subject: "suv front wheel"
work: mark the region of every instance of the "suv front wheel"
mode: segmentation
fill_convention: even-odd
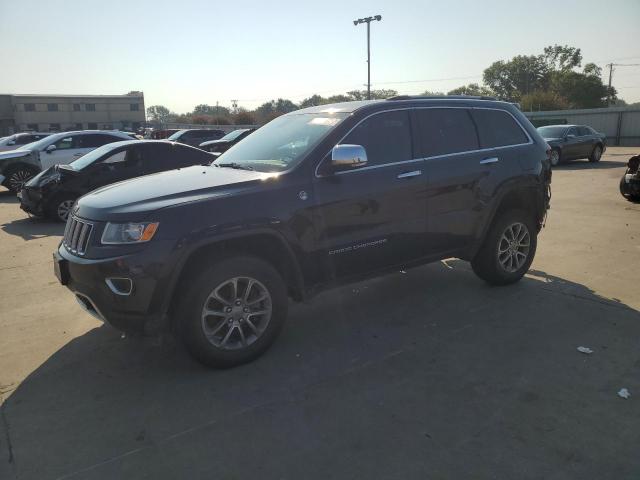
[[[288,300],[285,284],[276,269],[266,262],[255,257],[235,256],[220,261],[205,269],[196,277],[191,290],[184,300],[178,314],[182,314],[181,323],[182,337],[190,353],[205,365],[218,368],[227,368],[251,361],[263,353],[274,341],[281,329],[287,316]]]
[[[493,285],[506,285],[520,280],[530,267],[535,255],[537,244],[537,231],[531,214],[523,210],[511,210],[502,214],[495,220],[488,233],[481,248],[471,263],[473,270],[480,278]]]

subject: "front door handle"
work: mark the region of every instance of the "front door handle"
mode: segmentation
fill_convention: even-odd
[[[495,157],[490,157],[492,158],[486,158],[480,161],[479,163],[483,165],[485,164],[489,164],[496,163],[499,161],[499,158]]]
[[[397,178],[400,179],[409,178],[419,176],[423,173],[422,172],[421,170],[414,170],[416,171],[405,172],[397,175]]]

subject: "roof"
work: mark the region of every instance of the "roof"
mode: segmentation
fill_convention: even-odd
[[[357,101],[320,105],[299,110],[289,113],[289,115],[299,114],[338,113],[352,113],[358,110],[367,109],[376,109],[376,107],[403,106],[411,105],[416,106],[427,103],[431,104],[457,105],[469,106],[490,104],[493,105],[512,105],[511,103],[498,100],[492,97],[460,96],[398,96],[383,100],[373,100]]]

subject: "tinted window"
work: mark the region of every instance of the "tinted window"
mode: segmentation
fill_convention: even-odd
[[[590,130],[586,127],[582,126],[583,127],[578,127],[578,132],[579,136],[586,136],[591,135],[591,134]]]
[[[201,150],[180,145],[176,145],[172,149],[171,159],[173,166],[170,168],[180,168],[195,165],[201,165],[210,163],[217,158]]]
[[[480,138],[481,148],[489,148],[528,143],[528,138],[522,129],[511,115],[506,112],[498,110],[477,109],[473,109],[472,114],[477,125]]]
[[[17,145],[24,145],[28,143],[30,143],[38,139],[39,139],[32,135],[21,135],[16,138],[15,143]]]
[[[479,148],[476,130],[468,110],[456,108],[446,109],[415,109],[416,124],[415,129],[421,149],[420,156],[426,157],[456,153],[474,150]]]
[[[364,147],[366,151],[369,165],[378,165],[413,159],[412,153],[410,127],[408,110],[387,112],[374,115],[361,122],[341,143],[360,145]]]
[[[573,127],[569,129],[566,134],[567,136],[569,135],[578,136],[578,131],[576,127]]]
[[[55,142],[54,145],[55,145],[57,150],[62,150],[74,148],[78,148],[76,142],[74,142],[74,137],[70,136],[69,137],[65,137]]]

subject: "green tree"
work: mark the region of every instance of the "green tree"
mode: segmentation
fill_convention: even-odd
[[[465,86],[459,87],[448,92],[447,95],[456,95],[479,96],[490,96],[494,93],[489,89],[476,83],[472,83]]]
[[[351,100],[348,96],[339,94],[338,95],[334,95],[329,97],[326,99],[326,103],[339,103],[351,101]]]
[[[165,123],[169,120],[172,115],[170,111],[167,107],[160,105],[155,105],[147,108],[147,115],[151,120],[156,122]]]
[[[305,99],[299,104],[300,108],[306,108],[308,107],[321,105],[327,103],[327,99],[319,95],[315,94]]]
[[[256,123],[254,118],[252,114],[246,111],[240,111],[235,115],[234,122],[237,125],[252,125]]]
[[[524,56],[520,55],[515,57],[509,61],[499,61],[495,62],[483,72],[483,80],[486,86],[494,92],[499,98],[509,101],[519,101],[522,96],[537,90],[546,90],[548,86],[549,67],[546,62],[543,56]]]
[[[371,99],[384,99],[399,95],[396,90],[388,89],[378,89],[376,90],[371,90]],[[352,101],[367,100],[367,90],[354,90],[346,93],[346,96]]]
[[[571,47],[566,45],[562,46],[556,44],[556,45],[545,47],[544,50],[543,57],[550,70],[569,71],[581,66],[582,58],[581,51],[579,48]]]
[[[569,103],[567,99],[556,93],[551,91],[534,91],[521,97],[520,106],[523,111],[533,111],[556,110],[560,110],[569,108]]]

